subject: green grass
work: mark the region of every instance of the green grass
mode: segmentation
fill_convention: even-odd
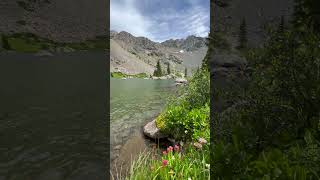
[[[127,76],[127,75],[121,72],[111,72],[111,77],[116,78],[126,78]]]
[[[130,78],[128,77],[133,78],[146,78],[149,76],[145,73],[141,73],[133,75],[128,75],[124,73],[120,72],[111,72],[111,77],[116,78]]]
[[[166,180],[195,179],[199,179],[203,180],[210,179],[209,151],[209,147],[207,144],[203,144],[202,148],[198,149],[189,144],[190,145],[172,147],[173,150],[168,149],[171,147],[168,147],[166,151],[160,152],[160,149],[154,153],[151,152],[143,153],[132,163],[129,174],[126,179],[129,180],[140,180],[147,179]]]
[[[8,40],[9,45],[11,50],[19,52],[25,52],[32,53],[36,52],[40,50],[46,50],[58,48],[58,47],[63,48],[70,48],[74,50],[84,50],[99,51],[109,49],[108,42],[107,44],[108,40],[106,37],[97,37],[96,39],[79,42],[68,43],[56,42],[53,41],[45,38],[39,37],[31,33],[15,33],[17,34],[5,35],[5,36]],[[23,21],[19,21],[20,24]]]
[[[41,45],[39,44],[28,43],[26,40],[18,38],[8,38],[8,42],[12,50],[20,52],[36,52],[40,50],[41,49]]]
[[[140,74],[130,75],[129,74],[130,77],[137,78],[148,78],[148,75],[145,73],[138,73]]]

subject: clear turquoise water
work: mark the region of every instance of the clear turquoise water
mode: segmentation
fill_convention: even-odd
[[[113,148],[119,145],[122,145],[129,139],[131,135],[140,130],[143,125],[157,116],[161,111],[164,108],[167,98],[173,93],[175,85],[173,80],[161,80],[139,79],[129,79],[125,80],[119,79],[115,79],[111,78],[111,99],[110,103],[111,107],[110,114],[111,112],[111,132],[110,136],[111,144],[111,160],[117,157],[118,151]]]

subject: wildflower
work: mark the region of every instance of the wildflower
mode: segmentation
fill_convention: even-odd
[[[163,153],[162,151],[163,155],[167,155],[167,151],[163,151]]]
[[[185,134],[189,133],[187,132],[189,131],[185,130]]]
[[[175,145],[174,148],[175,151],[178,152],[179,152],[180,149],[178,145]]]
[[[206,144],[207,142],[208,141],[203,138],[199,138],[198,142],[201,144]]]
[[[167,149],[167,152],[172,152],[173,151],[173,147],[171,146],[170,145]]]
[[[194,146],[199,149],[202,149],[202,144],[201,144],[197,142],[193,143]]]
[[[205,164],[206,168],[210,169],[210,164]]]
[[[189,176],[188,179],[188,180],[192,180]]]
[[[175,174],[173,173],[175,172],[171,169],[168,173],[171,175]]]
[[[168,160],[164,160],[166,159],[162,160],[162,166],[167,166],[168,162]]]

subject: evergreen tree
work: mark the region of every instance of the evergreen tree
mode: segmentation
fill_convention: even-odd
[[[2,38],[2,44],[3,48],[7,50],[11,50],[11,48],[9,44],[7,36],[3,35]]]
[[[185,77],[187,77],[187,68],[185,68]]]
[[[162,75],[162,71],[160,63],[160,61],[158,61],[156,67],[156,68],[153,75],[157,77],[163,76]]]
[[[279,33],[283,33],[285,28],[285,20],[283,15],[282,14],[279,25],[278,30]]]
[[[240,25],[239,38],[239,46],[236,48],[240,49],[243,49],[247,47],[247,28],[245,18],[243,18]]]
[[[167,66],[167,72],[169,76],[171,73],[170,67],[170,63],[168,63]]]

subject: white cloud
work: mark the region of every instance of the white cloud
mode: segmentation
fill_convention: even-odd
[[[150,34],[149,30],[152,26],[152,22],[141,14],[134,6],[134,1],[132,0],[126,0],[122,2],[124,3],[118,4],[116,0],[112,0],[111,2],[110,15],[110,26],[111,30],[120,31],[126,31],[134,35],[135,36],[142,36],[152,38],[152,34]]]
[[[208,36],[209,29],[210,13],[208,9],[201,4],[198,4],[191,0],[192,6],[181,8],[180,9],[171,7],[167,0],[167,4],[163,3],[160,5],[166,7],[164,8],[156,7],[154,11],[147,13],[140,9],[138,9],[136,5],[144,2],[137,0],[111,0],[111,30],[122,31],[126,31],[136,36],[144,36],[154,41],[161,42],[170,39],[177,39],[184,38],[189,35],[194,35],[204,37]],[[145,7],[149,8],[150,4],[154,5],[151,3]],[[209,0],[208,1],[209,6]]]

